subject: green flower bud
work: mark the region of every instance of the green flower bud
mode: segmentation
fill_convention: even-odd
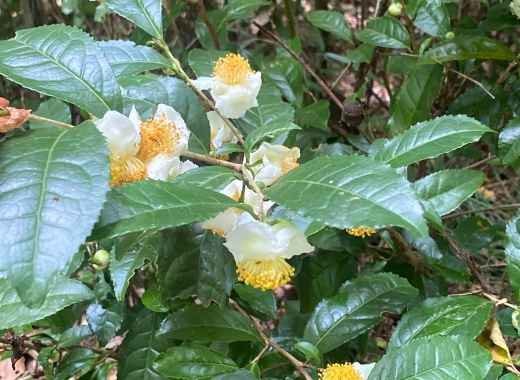
[[[91,262],[93,266],[96,270],[101,270],[105,269],[108,265],[110,261],[110,253],[105,250],[101,249],[96,252],[91,259]]]
[[[448,31],[445,35],[445,38],[449,40],[453,39],[455,37],[455,33],[451,31],[449,33]]]
[[[397,2],[393,2],[389,7],[388,9],[388,13],[393,16],[397,17],[401,15],[402,13],[403,8],[402,4]]]

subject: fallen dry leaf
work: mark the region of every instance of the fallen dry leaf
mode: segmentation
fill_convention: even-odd
[[[493,361],[501,364],[510,365],[512,364],[512,359],[510,354],[509,349],[500,329],[498,322],[494,319],[489,321],[489,322],[484,332],[478,337],[478,342],[491,353]]]

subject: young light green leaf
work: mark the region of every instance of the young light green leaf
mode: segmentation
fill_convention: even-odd
[[[0,229],[4,235],[0,242],[0,266],[25,304],[35,307],[41,306],[53,282],[58,275],[65,272],[74,255],[90,233],[105,200],[105,195],[108,190],[108,153],[104,138],[91,122],[86,122],[72,129],[43,128],[22,136],[10,139],[0,145]]]
[[[206,342],[220,341],[225,342],[249,341],[254,342],[259,341],[260,337],[248,319],[237,312],[227,307],[221,308],[216,305],[212,305],[206,308],[205,307],[193,305],[172,314],[169,320],[172,330],[171,336],[176,339],[185,340],[192,340]]]
[[[154,367],[157,372],[168,378],[175,379],[198,380],[207,380],[212,379],[216,376],[227,373],[234,372],[239,369],[238,365],[232,360],[217,352],[203,346],[196,346],[184,346],[174,347],[162,354],[155,360]]]
[[[463,36],[444,42],[427,51],[421,59],[420,63],[443,63],[452,61],[476,59],[489,60],[513,60],[515,56],[509,47],[494,39],[482,36]]]
[[[485,176],[482,172],[473,170],[453,169],[449,169],[434,173],[419,180],[413,183],[413,187],[421,199],[426,202],[441,216],[445,215],[459,207],[462,203],[476,192],[485,180]]]
[[[401,348],[387,353],[376,365],[370,374],[368,380],[422,380],[431,379],[454,380],[469,380],[484,379],[492,364],[490,354],[470,338],[460,337],[447,337],[437,336],[429,338],[420,339]]]
[[[400,88],[395,97],[392,99],[391,112],[392,117],[389,123],[390,130],[395,134],[402,132],[410,128],[415,123],[429,119],[431,115],[432,106],[442,86],[442,68],[440,65],[430,66],[415,65],[411,71],[406,73],[406,78]]]
[[[95,296],[86,286],[79,282],[74,280],[63,278],[59,278],[51,288],[43,304],[37,308],[29,308],[23,304],[16,292],[9,284],[6,279],[0,279],[0,329],[4,330],[12,327],[21,326],[32,323],[54,314],[68,306],[91,299]]]
[[[509,281],[513,289],[516,299],[520,301],[520,231],[519,226],[520,216],[517,216],[508,223],[506,230],[508,241],[505,250],[507,266],[507,272],[509,277]]]
[[[238,203],[226,196],[219,193],[201,188],[174,183],[159,181],[145,181],[114,188],[108,193],[107,200],[99,221],[93,234],[92,238],[97,240],[102,238],[115,237],[134,232],[174,227],[208,219],[230,207],[243,207]]]
[[[443,37],[450,29],[450,14],[443,0],[417,0],[414,9],[414,23],[417,28],[430,35],[437,37]]]
[[[472,339],[477,337],[485,327],[492,310],[492,304],[484,298],[470,295],[465,296],[430,298],[404,315],[393,334],[389,344],[389,349],[395,349],[402,347],[419,338],[430,337],[440,335],[444,336],[451,335],[462,335]]]
[[[391,225],[403,227],[416,236],[426,236],[428,230],[423,217],[423,210],[409,183],[393,169],[368,157],[352,155],[350,156],[336,156],[320,157],[312,160],[285,175],[267,192],[269,197],[281,205],[311,219],[324,224],[341,229],[362,226],[380,228]]]
[[[106,41],[97,42],[98,47],[100,48],[111,67],[117,77],[142,73],[142,72],[157,69],[169,67],[168,61],[160,54],[152,48],[145,46],[140,46],[130,41],[116,40]]]
[[[396,18],[388,16],[376,18],[369,20],[365,28],[359,32],[356,35],[359,40],[365,43],[381,47],[398,49],[402,48],[407,49],[410,45],[410,37],[406,29]]]
[[[153,37],[158,39],[162,39],[162,11],[161,0],[105,0],[104,4],[112,11],[134,23]]]
[[[144,75],[136,75],[118,78],[122,88],[125,113],[128,115],[134,105],[142,115],[148,116],[152,116],[155,111],[156,107],[159,103],[170,105],[181,114],[191,132],[189,146],[191,151],[203,153],[208,153],[208,149],[210,144],[210,129],[206,114],[195,93],[183,82],[176,78],[166,77],[150,74]]]
[[[410,285],[408,281],[390,273],[381,273],[357,278],[351,282],[345,283],[336,296],[324,300],[316,307],[307,324],[305,331],[305,339],[314,344],[322,353],[326,353],[357,337],[379,323],[382,319],[382,313],[387,312],[400,313],[406,305],[417,297],[418,291]]]
[[[352,41],[352,33],[346,23],[344,16],[340,13],[335,11],[320,10],[316,10],[310,12],[306,14],[306,17],[309,22],[316,27],[325,31],[333,34],[337,37],[343,40],[348,41]]]
[[[449,152],[480,139],[483,134],[489,132],[493,131],[475,119],[463,115],[451,116],[440,117],[424,122],[415,125],[405,132],[389,140],[379,140],[374,146],[375,150],[374,154],[374,158],[389,164],[393,167],[403,167],[422,160],[436,157]]]
[[[101,118],[107,110],[121,108],[121,96],[120,89],[113,72],[102,52],[89,35],[78,28],[61,25],[51,25],[17,31],[15,38],[0,42],[0,74],[13,81],[27,88],[74,104]]]

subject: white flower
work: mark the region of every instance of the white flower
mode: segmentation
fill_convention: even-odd
[[[275,204],[272,202],[263,200],[261,196],[248,188],[241,180],[234,180],[219,192],[237,201],[241,199],[242,191],[244,191],[244,203],[250,206],[256,215],[264,214]],[[244,214],[250,215],[244,210],[236,208],[229,208],[215,217],[203,222],[200,226],[204,229],[208,229],[221,236],[225,236],[236,227],[240,216]]]
[[[239,55],[231,53],[219,59],[215,64],[212,77],[200,77],[193,82],[200,90],[209,90],[215,102],[215,106],[225,118],[242,118],[247,110],[258,105],[257,98],[262,82],[260,72],[254,72],[251,68],[247,60]]]
[[[169,179],[172,179],[190,170],[198,167],[199,166],[190,161],[181,161],[179,157],[165,154],[160,154],[149,160],[147,164],[146,163],[147,178],[165,181]]]
[[[250,163],[254,166],[260,163],[258,167],[253,169],[256,181],[261,182],[268,186],[274,183],[279,178],[298,166],[298,160],[300,156],[300,151],[298,147],[289,148],[282,145],[276,145],[265,142],[263,142],[257,150],[250,155]]]
[[[183,153],[187,148],[190,133],[181,115],[170,106],[160,104],[157,108],[155,115],[152,119],[142,121],[137,111],[133,108],[128,117],[116,111],[108,111],[103,118],[96,122],[96,126],[106,138],[111,154],[110,160],[111,170],[111,185],[116,186],[126,183],[142,180],[146,178],[167,178],[164,173],[172,171],[177,163],[173,159]],[[152,175],[147,175],[149,170]]]
[[[510,7],[511,11],[516,17],[520,19],[520,0],[513,0],[512,2],[511,0]]]
[[[211,144],[213,148],[218,150],[220,148],[225,144],[230,143],[235,143],[239,140],[237,138],[231,130],[226,124],[224,120],[215,111],[211,111],[207,113],[207,117],[209,122],[211,133]]]
[[[320,380],[368,380],[370,373],[374,367],[376,363],[364,364],[356,363],[346,363],[340,364],[338,363],[330,364],[324,369],[319,370],[320,374]]]
[[[271,225],[253,219],[246,215],[241,215],[235,228],[227,234],[225,245],[233,255],[236,263],[239,280],[253,287],[263,289],[275,289],[287,283],[294,273],[294,269],[285,260],[297,255],[312,252],[314,248],[309,244],[303,233],[293,225],[284,221]]]

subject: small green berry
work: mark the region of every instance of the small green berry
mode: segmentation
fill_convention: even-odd
[[[93,256],[91,260],[91,262],[93,266],[96,270],[101,270],[105,269],[108,265],[110,260],[110,254],[108,251],[101,249],[96,252]]]
[[[445,38],[449,40],[453,39],[455,37],[455,33],[450,31],[451,32],[448,32],[445,34]]]
[[[389,7],[388,9],[388,13],[393,16],[397,17],[401,15],[402,13],[403,8],[402,4],[397,2],[393,2]]]

